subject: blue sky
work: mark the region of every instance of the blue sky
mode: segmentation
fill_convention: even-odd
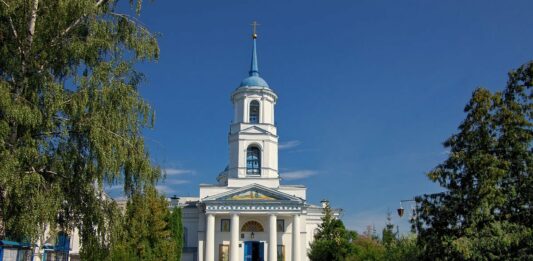
[[[463,108],[472,92],[478,86],[500,91],[505,85],[507,72],[533,58],[533,1],[297,1],[164,1],[145,2],[140,19],[151,31],[160,33],[161,56],[158,62],[138,65],[148,78],[140,92],[153,106],[157,114],[155,129],[146,131],[146,140],[154,162],[167,170],[168,179],[160,188],[170,195],[197,196],[199,183],[216,183],[215,177],[226,166],[228,158],[227,134],[232,115],[229,95],[247,75],[251,55],[250,24],[254,19],[260,22],[258,48],[260,72],[279,96],[275,114],[281,143],[279,165],[285,184],[303,184],[308,186],[308,203],[317,203],[324,198],[330,199],[333,206],[344,209],[343,219],[349,228],[363,231],[366,225],[375,224],[378,230],[383,227],[388,209],[394,213],[400,201],[420,194],[441,191],[439,187],[429,181],[424,174],[446,157],[442,142],[453,133],[464,116]],[[400,231],[408,231],[407,218],[400,219],[394,214],[393,222],[400,225]]]

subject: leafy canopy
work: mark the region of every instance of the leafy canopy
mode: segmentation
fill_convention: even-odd
[[[153,126],[154,114],[149,104],[139,95],[138,88],[144,76],[134,69],[135,62],[158,59],[159,51],[156,36],[148,31],[136,18],[141,9],[141,0],[129,2],[135,14],[121,13],[116,0],[1,0],[0,5],[0,220],[2,236],[15,240],[35,241],[48,225],[68,230],[79,228],[83,248],[93,245],[106,245],[105,236],[111,229],[109,220],[116,212],[114,204],[104,200],[103,185],[107,183],[123,183],[126,195],[130,196],[152,186],[160,176],[160,171],[150,163],[141,133],[141,129]]]
[[[109,255],[100,256],[92,251],[86,254],[87,259],[100,260],[179,260],[179,258],[172,227],[172,220],[173,216],[168,207],[168,202],[165,197],[159,195],[154,188],[148,188],[141,194],[135,192],[127,203],[125,214],[122,217],[122,222],[116,227],[112,234],[112,243],[110,247]]]
[[[492,93],[482,88],[475,90],[470,101],[465,108],[466,118],[459,127],[459,131],[443,144],[450,152],[448,158],[428,174],[429,178],[447,190],[443,193],[419,197],[419,217],[417,226],[420,232],[419,243],[423,247],[424,255],[431,259],[461,259],[494,260],[529,259],[533,258],[533,213],[532,209],[533,191],[533,156],[532,151],[533,125],[531,121],[533,114],[532,94],[533,78],[533,64],[529,63],[510,73],[507,86],[503,92]]]

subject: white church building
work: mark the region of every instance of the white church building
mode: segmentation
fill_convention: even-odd
[[[255,261],[293,261],[308,260],[307,251],[323,215],[323,208],[327,202],[323,201],[320,206],[309,204],[306,200],[307,187],[300,185],[281,185],[278,164],[278,137],[275,121],[275,107],[278,97],[274,91],[259,74],[256,47],[256,36],[254,32],[251,68],[249,74],[231,94],[231,100],[234,110],[233,120],[230,126],[228,141],[229,145],[229,165],[218,175],[216,184],[201,184],[199,188],[199,197],[172,197],[172,205],[183,207],[184,242],[183,260],[216,261],[236,260]]]

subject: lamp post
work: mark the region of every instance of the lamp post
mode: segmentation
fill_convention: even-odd
[[[397,210],[397,212],[400,218],[402,218],[404,214],[405,211],[403,207],[403,202],[414,202],[414,205],[411,204],[412,212],[411,218],[411,222],[415,222],[412,227],[412,231],[413,231],[413,229],[418,236],[418,229],[417,225],[419,224],[416,224],[418,220],[418,215],[416,209],[416,200],[414,199],[409,199],[405,200],[400,200],[400,206]]]

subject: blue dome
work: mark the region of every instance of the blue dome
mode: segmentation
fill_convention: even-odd
[[[258,76],[254,75],[248,77],[241,81],[240,86],[241,87],[249,86],[253,86],[264,87],[269,88],[269,87],[266,81],[262,78]]]

